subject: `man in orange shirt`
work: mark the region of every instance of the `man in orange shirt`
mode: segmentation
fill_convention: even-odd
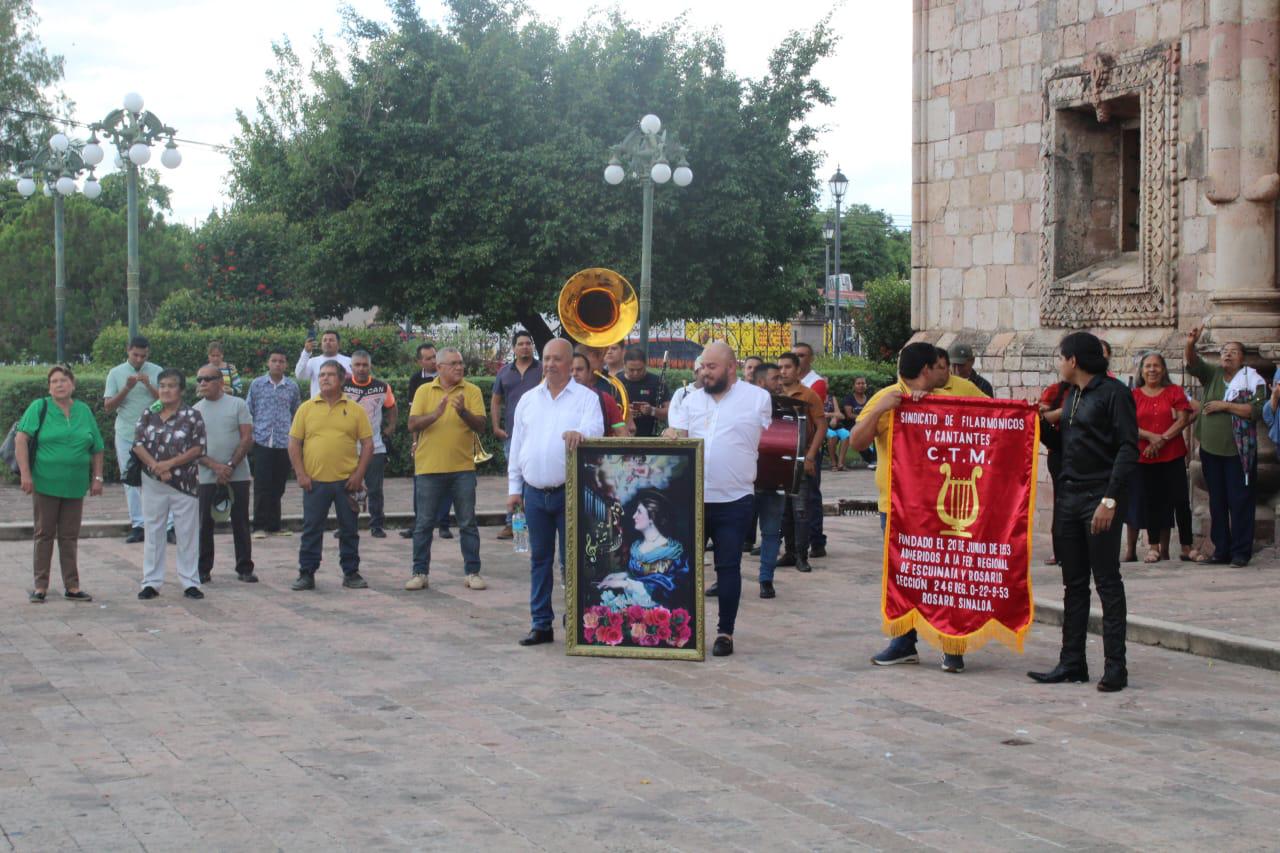
[[[785,506],[780,514],[781,534],[787,545],[786,553],[776,562],[778,566],[795,566],[798,572],[807,572],[811,570],[808,562],[811,526],[808,522],[810,492],[816,487],[816,475],[820,452],[825,436],[825,418],[822,399],[801,381],[802,370],[800,357],[793,353],[784,353],[777,359],[783,395],[801,402],[806,419],[807,444],[804,465],[805,471],[799,495],[785,497]],[[773,567],[765,565],[763,542],[761,576],[762,594],[770,598]],[[766,508],[762,506],[761,513],[762,539],[771,535],[766,529]],[[774,529],[773,515],[776,511],[769,507],[769,528]],[[769,582],[769,590],[765,588],[766,578]]]

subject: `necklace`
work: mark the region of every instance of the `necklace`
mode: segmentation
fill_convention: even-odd
[[[1074,418],[1083,394],[1083,389],[1077,389],[1073,398],[1071,410],[1069,418],[1069,424],[1074,425]]]

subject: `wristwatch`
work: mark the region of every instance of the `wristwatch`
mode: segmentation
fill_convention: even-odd
[[[97,482],[103,482],[104,480],[105,479],[101,476],[95,476],[94,475],[93,480]]]
[[[1114,510],[1117,504],[1115,499],[1110,497],[1104,497],[1101,501],[1102,506],[1109,510]]]

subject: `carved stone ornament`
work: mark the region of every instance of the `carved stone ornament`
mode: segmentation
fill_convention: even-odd
[[[1135,327],[1176,325],[1176,277],[1178,246],[1178,166],[1179,46],[1175,44],[1121,56],[1096,55],[1083,61],[1046,70],[1042,128],[1043,214],[1039,268],[1041,327],[1069,328],[1093,326]],[[1062,225],[1057,209],[1054,166],[1057,115],[1061,109],[1093,108],[1101,124],[1109,120],[1108,101],[1136,96],[1140,104],[1141,156],[1139,207],[1140,241],[1137,263],[1131,274],[1091,274],[1086,270],[1063,276],[1055,273],[1055,229]]]

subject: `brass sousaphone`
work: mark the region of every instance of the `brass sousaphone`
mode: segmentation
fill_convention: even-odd
[[[589,268],[576,273],[565,283],[558,297],[558,313],[563,329],[575,340],[590,347],[605,347],[622,341],[636,324],[639,313],[638,299],[634,289],[627,279],[617,272],[603,268]],[[596,372],[611,385],[625,420],[628,416],[629,403],[625,387],[620,378]]]

